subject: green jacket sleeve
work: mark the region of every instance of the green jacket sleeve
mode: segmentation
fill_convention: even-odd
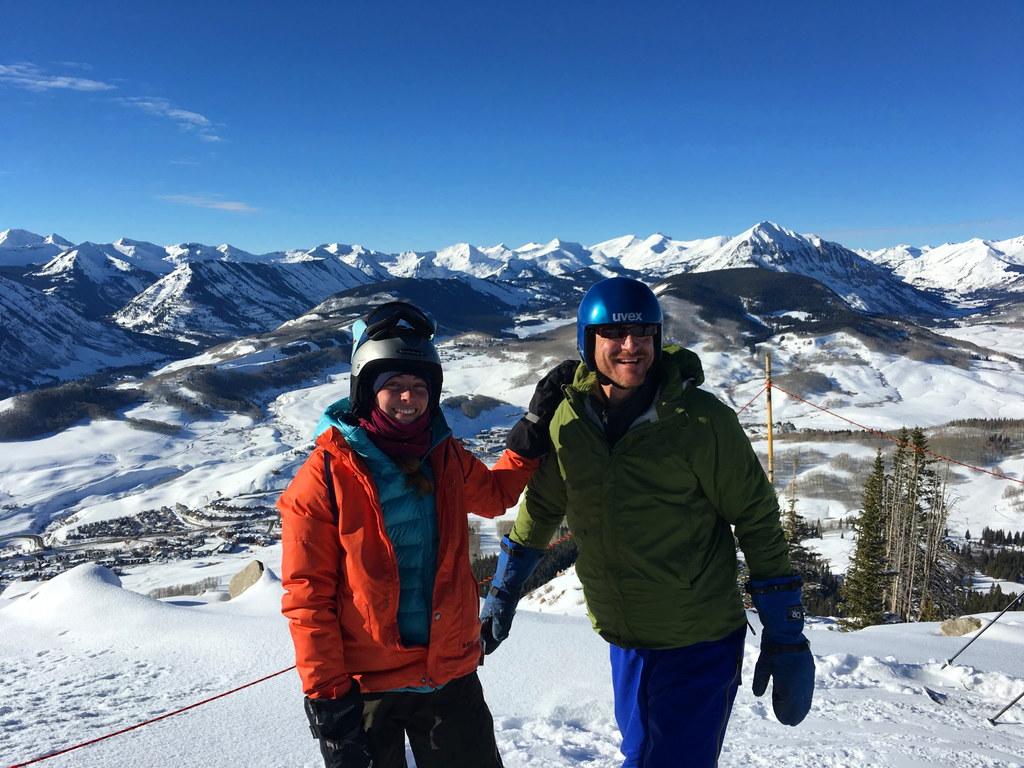
[[[566,492],[558,461],[554,454],[549,454],[544,459],[527,486],[510,537],[514,541],[528,547],[542,549],[546,547],[561,524],[565,515],[566,501]]]
[[[734,412],[722,403],[716,402],[711,423],[717,455],[713,459],[709,475],[704,477],[705,491],[719,512],[733,527],[749,569],[751,578],[763,579],[792,574],[788,553],[788,546],[782,529],[777,496]]]

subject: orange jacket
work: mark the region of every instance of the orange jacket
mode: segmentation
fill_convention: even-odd
[[[383,516],[374,481],[362,459],[352,451],[339,431],[332,427],[317,438],[314,450],[277,502],[282,518],[282,581],[286,592],[282,600],[296,652],[296,665],[306,694],[313,698],[339,698],[349,690],[353,677],[364,691],[380,691],[406,687],[437,686],[474,671],[481,657],[478,586],[469,564],[467,513],[496,518],[514,504],[539,463],[506,451],[491,470],[450,436],[429,454],[435,487],[439,548],[432,609],[433,618],[429,646],[404,646],[400,640],[397,618],[400,585],[394,549],[386,534]],[[332,482],[340,513],[335,524],[325,481],[324,451],[330,455]]]

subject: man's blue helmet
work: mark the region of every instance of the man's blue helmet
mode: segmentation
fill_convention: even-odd
[[[651,289],[640,281],[623,277],[612,277],[594,284],[586,293],[579,306],[577,318],[577,346],[581,357],[589,371],[596,371],[594,355],[594,326],[626,324],[655,324],[659,327],[654,338],[655,358],[659,357],[661,350],[663,313],[657,298]]]

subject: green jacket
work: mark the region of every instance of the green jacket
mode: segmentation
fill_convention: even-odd
[[[775,493],[732,409],[710,394],[697,388],[704,379],[699,357],[683,348],[666,347],[661,358],[662,384],[650,408],[613,447],[609,446],[588,395],[598,386],[596,377],[581,364],[550,424],[554,449],[530,482],[510,537],[531,548],[545,548],[564,516],[581,550],[576,566],[595,630],[607,641],[625,648],[665,649],[720,639],[745,624],[745,615],[738,586],[734,530],[753,579],[765,579],[792,573]]]

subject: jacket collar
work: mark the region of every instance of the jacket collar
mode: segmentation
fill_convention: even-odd
[[[338,430],[350,449],[365,457],[378,453],[383,454],[370,440],[364,429],[353,423],[346,417],[351,414],[350,401],[347,397],[333,403],[325,409],[316,427],[316,435],[321,436],[332,427]],[[439,406],[431,423],[431,451],[453,434]]]

